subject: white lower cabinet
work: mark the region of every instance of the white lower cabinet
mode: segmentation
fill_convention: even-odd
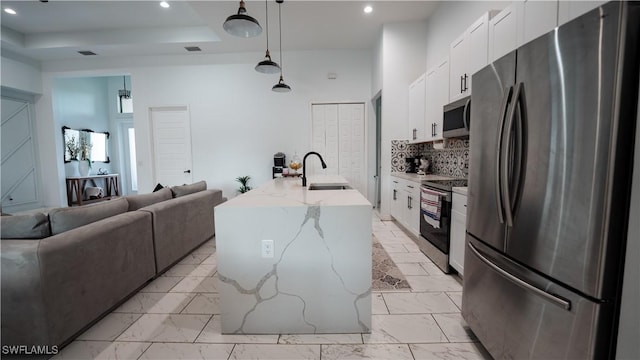
[[[397,221],[413,234],[417,236],[419,235],[420,213],[420,185],[419,183],[403,179],[392,177],[392,197],[391,201],[390,212],[394,219]]]
[[[466,237],[466,216],[467,196],[456,193],[453,193],[451,218],[450,249],[450,256],[449,260],[450,266],[454,268],[462,278],[464,270],[465,239]]]

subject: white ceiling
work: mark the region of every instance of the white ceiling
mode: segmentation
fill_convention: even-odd
[[[2,36],[2,47],[37,60],[71,59],[83,57],[76,51],[89,49],[102,57],[186,54],[185,46],[199,46],[203,53],[221,53],[265,51],[265,1],[247,1],[247,13],[256,18],[263,27],[263,33],[259,37],[248,39],[236,38],[224,32],[222,25],[227,16],[237,12],[239,1],[170,1],[171,7],[167,9],[161,8],[158,1],[65,1],[51,0],[47,3],[32,0],[28,1],[1,1],[2,8],[12,7],[18,15],[1,14]],[[426,20],[438,4],[434,1],[311,1],[289,0],[282,4],[283,50],[340,49],[367,49],[372,47],[384,23]],[[278,5],[272,0],[268,0],[270,49],[276,54],[278,48]],[[374,9],[371,14],[364,14],[363,7],[370,3]]]

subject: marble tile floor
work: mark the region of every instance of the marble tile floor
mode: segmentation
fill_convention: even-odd
[[[453,275],[443,275],[428,258],[421,254],[411,239],[393,222],[380,220],[374,216],[373,233],[411,285],[411,289],[374,291],[372,295],[372,332],[368,334],[339,334],[221,335],[220,313],[216,283],[215,242],[207,242],[160,277],[153,281],[62,350],[54,359],[289,359],[394,359],[492,359],[466,325],[460,314],[462,291],[460,279]]]

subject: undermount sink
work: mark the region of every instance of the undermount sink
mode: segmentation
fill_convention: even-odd
[[[313,184],[309,185],[308,190],[347,190],[352,189],[349,185],[339,184]]]

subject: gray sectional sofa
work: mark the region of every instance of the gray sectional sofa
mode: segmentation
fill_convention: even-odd
[[[200,182],[147,194],[115,199],[86,206],[54,209],[47,214],[41,213],[1,217],[0,231],[2,240],[0,245],[1,259],[1,323],[2,345],[51,345],[63,346],[156,277],[215,234],[213,207],[225,201],[220,190],[206,190],[206,183]]]

